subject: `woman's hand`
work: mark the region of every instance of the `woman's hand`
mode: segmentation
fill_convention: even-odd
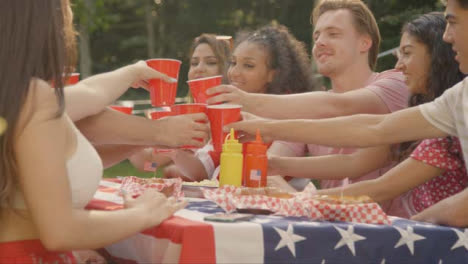
[[[249,109],[252,101],[253,94],[248,93],[232,85],[222,85],[207,89],[206,94],[213,97],[208,98],[207,101],[208,104],[227,103],[243,105],[244,109]]]
[[[252,114],[246,112],[242,112],[242,121],[233,123],[227,125],[223,127],[224,132],[229,132],[232,127],[235,130],[239,138],[240,142],[247,142],[255,140],[257,130],[259,130],[261,136],[264,143],[270,143],[274,140],[268,134],[267,129],[267,125],[272,121],[269,119],[265,119]]]
[[[466,189],[452,196],[446,198],[431,206],[427,208],[421,212],[411,217],[411,220],[418,221],[426,222],[434,224],[445,225],[457,227],[468,227],[468,206],[466,200],[468,197],[468,190]]]
[[[145,214],[147,221],[147,228],[158,225],[165,220],[171,216],[177,211],[183,208],[188,204],[186,200],[177,202],[174,197],[167,198],[164,194],[153,189],[146,189],[143,194],[138,197],[139,198],[134,199],[127,194],[124,194],[124,207],[127,208],[141,209],[141,211]]]
[[[165,146],[174,147],[179,147],[185,145],[189,145],[197,147],[203,147],[209,136],[209,129],[207,116],[203,113],[197,113],[195,114],[190,114],[166,117],[159,119],[153,122],[158,122],[158,127],[160,127],[162,132],[157,135],[157,141],[162,142]]]
[[[171,83],[177,82],[177,80],[168,76],[167,75],[153,69],[147,65],[145,61],[139,61],[133,65],[133,69],[135,70],[135,79],[131,86],[134,88],[140,88],[140,87],[148,90],[149,88],[149,84],[148,80],[151,79],[160,79],[166,82]]]
[[[163,177],[166,178],[180,178],[184,181],[192,182],[193,180],[193,179],[183,174],[179,168],[177,166],[173,165],[168,165],[170,166],[165,167]]]

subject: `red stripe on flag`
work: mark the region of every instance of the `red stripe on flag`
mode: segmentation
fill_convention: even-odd
[[[215,263],[216,261],[214,233],[213,228],[211,225],[177,216],[174,216],[160,224],[157,228],[153,228],[143,231],[142,233],[158,238],[168,239],[174,243],[180,244],[182,245],[181,254],[179,259],[179,263]]]

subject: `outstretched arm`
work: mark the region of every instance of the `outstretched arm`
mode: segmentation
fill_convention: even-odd
[[[363,113],[384,114],[390,111],[382,101],[378,95],[368,89],[360,89],[344,93],[333,93],[320,91],[288,95],[280,95],[247,93],[231,85],[222,85],[211,89],[207,93],[211,94],[222,93],[207,100],[209,104],[225,102],[243,105],[243,111],[249,112],[264,117],[279,119],[304,119],[323,118],[349,115]]]
[[[412,107],[407,109],[384,115],[358,115],[318,120],[271,120],[259,119],[243,121],[227,125],[224,129],[228,132],[231,127],[237,131],[241,131],[250,135],[255,135],[258,128],[264,138],[288,141],[339,147],[365,147],[390,144],[427,138],[442,137],[448,135],[434,126],[425,119],[417,107]]]
[[[302,178],[307,178],[323,180],[340,180],[346,178],[354,178],[362,176],[370,172],[383,167],[389,163],[391,159],[391,146],[386,145],[382,146],[357,150],[357,151],[351,154],[340,154],[311,157],[270,157],[268,165],[270,170],[276,174]]]
[[[436,167],[424,163],[411,158],[408,158],[393,168],[377,179],[369,180],[351,184],[343,188],[336,188],[323,190],[319,190],[319,194],[337,195],[341,194],[353,196],[366,195],[370,196],[375,202],[383,202],[394,198],[406,192],[427,181],[440,175],[443,171]]]
[[[445,225],[459,227],[468,227],[468,203],[466,202],[468,198],[468,189],[463,190],[463,191],[445,199],[430,207],[418,214],[412,217],[411,219],[417,221],[429,222],[429,223]]]
[[[72,86],[66,87],[65,91],[66,111],[72,120],[76,121],[89,116],[97,114],[120,97],[130,87],[146,87],[146,80],[156,78],[171,82],[171,78],[147,66],[145,62],[141,61],[140,62],[120,68],[114,71],[100,74],[90,77]]]
[[[208,139],[209,129],[207,125],[196,121],[207,121],[206,115],[202,113],[169,117],[156,120],[149,120],[142,117],[127,115],[111,109],[105,109],[104,111],[96,115],[81,120],[75,123],[80,130],[94,145],[111,144],[122,144],[146,146],[154,146],[158,145],[162,146],[177,147],[183,145],[192,145],[200,147],[204,144],[194,138]]]

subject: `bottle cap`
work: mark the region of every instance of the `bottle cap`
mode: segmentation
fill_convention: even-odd
[[[231,128],[230,134],[227,137],[224,144],[223,145],[223,152],[235,152],[242,153],[242,145],[235,137],[234,129]]]
[[[255,141],[249,142],[246,145],[246,147],[245,152],[251,154],[266,154],[268,148],[267,144],[264,144],[261,137],[259,129],[257,129],[256,134],[256,139]]]

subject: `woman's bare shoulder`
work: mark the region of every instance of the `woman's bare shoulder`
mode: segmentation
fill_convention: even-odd
[[[56,96],[53,88],[46,82],[42,80],[38,79],[32,79],[29,87],[29,91],[21,108],[18,122],[17,126],[19,132],[24,130],[28,126],[44,122],[55,119],[59,116],[59,103]]]

